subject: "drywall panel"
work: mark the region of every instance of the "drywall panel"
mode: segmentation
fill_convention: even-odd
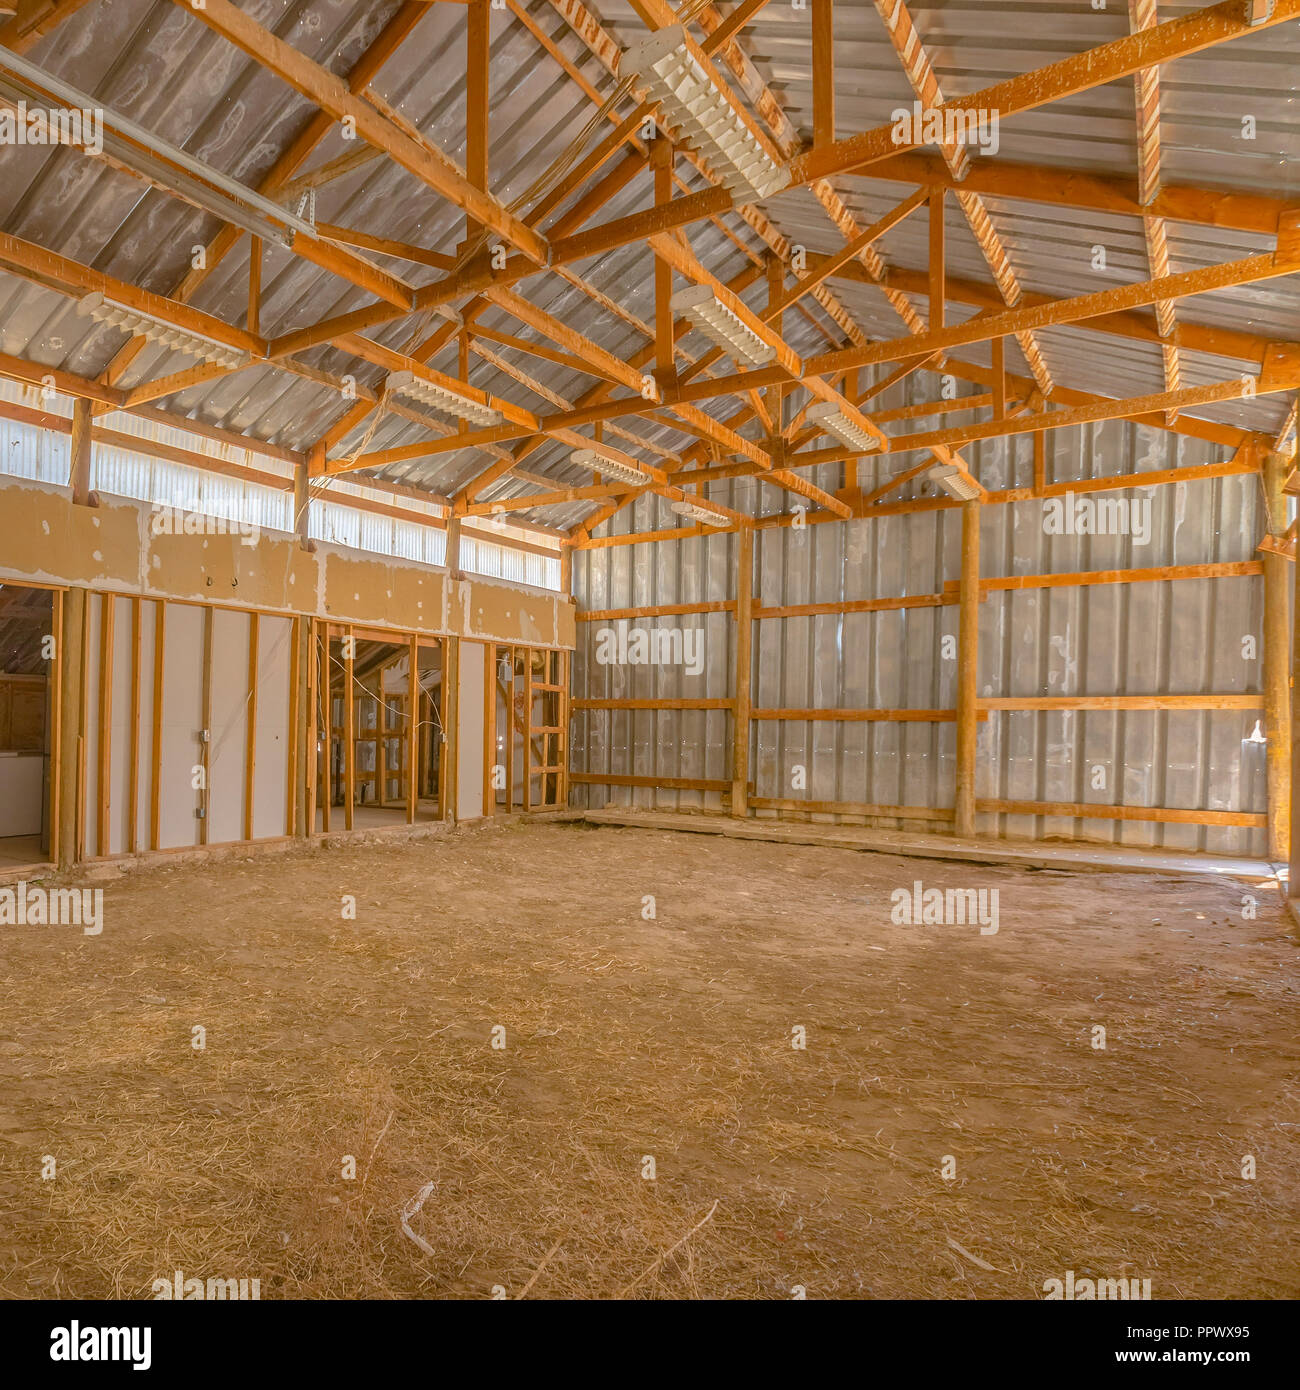
[[[193,846],[199,843],[197,809],[201,804],[201,793],[194,788],[195,767],[201,763],[200,733],[203,727],[203,631],[205,608],[173,602],[165,605],[162,714],[161,719],[161,759],[159,773],[159,848]]]
[[[57,585],[77,584],[89,587],[134,589],[140,583],[143,515],[138,503],[111,498],[95,508],[72,506],[68,490],[47,484],[6,478],[0,485],[0,503],[4,516],[4,551],[1,566],[4,574]]]
[[[459,676],[457,710],[457,820],[474,819],[484,815],[484,781],[485,693],[487,645],[463,640],[459,644]]]
[[[0,837],[40,835],[42,828],[44,755],[0,750]]]
[[[254,763],[253,838],[279,837],[287,833],[288,757],[290,734],[290,682],[293,623],[291,619],[262,616],[259,621],[256,736]]]
[[[453,604],[445,570],[403,559],[362,553],[318,540],[313,551],[304,551],[294,537],[264,530],[249,534],[177,534],[155,529],[148,503],[104,495],[98,507],[73,506],[68,489],[28,479],[0,476],[0,508],[5,518],[5,546],[0,558],[0,576],[207,604],[224,604],[280,614],[301,613],[332,621],[382,626],[398,632],[455,633],[552,646],[573,642],[571,604],[552,592],[515,586],[509,580],[472,578],[460,581]]]
[[[445,573],[415,564],[361,556],[353,552],[322,547],[318,553],[322,577],[323,615],[335,622],[380,623],[426,632],[441,631],[445,623]]]
[[[210,679],[211,741],[209,747],[208,843],[217,844],[244,839],[245,772],[249,715],[250,614],[212,608],[211,666]]]

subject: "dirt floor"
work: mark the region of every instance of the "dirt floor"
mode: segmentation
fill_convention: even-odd
[[[1042,1297],[1047,1278],[1149,1277],[1152,1297],[1299,1297],[1300,959],[1274,891],[1223,882],[1027,871],[623,829],[525,823],[410,843],[337,847],[139,873],[106,886],[104,931],[6,926],[0,973],[0,1295],[148,1297],[157,1277],[260,1278],[262,1298],[321,1297],[745,1297]],[[890,893],[919,879],[928,886],[999,889],[999,928],[893,925]],[[1259,897],[1258,918],[1243,918],[1243,895]],[[356,896],[356,920],[342,918],[343,895]]]

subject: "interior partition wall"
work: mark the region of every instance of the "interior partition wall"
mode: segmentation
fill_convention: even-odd
[[[92,592],[85,594],[82,698],[75,738],[80,751],[77,819],[77,859],[108,859],[136,853],[281,838],[293,833],[292,751],[297,718],[295,703],[295,636],[301,619],[246,609]]]

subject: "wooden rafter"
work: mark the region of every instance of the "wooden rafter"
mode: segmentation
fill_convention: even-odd
[[[904,0],[875,0],[876,9],[901,61],[916,98],[926,110],[943,106],[945,100],[932,64]],[[1013,308],[1021,299],[1021,288],[1004,244],[981,196],[959,186],[956,191],[956,200],[990,270],[1005,305]],[[1018,335],[1019,346],[1040,389],[1050,397],[1053,382],[1033,332]],[[939,149],[958,186],[964,181],[971,162],[967,150],[958,142],[944,142]],[[942,322],[941,301],[937,308]],[[931,310],[933,325],[936,305]]]
[[[1160,128],[1161,112],[1159,67],[1153,65],[1137,72],[1134,76],[1138,155],[1138,197],[1143,206],[1151,205],[1158,194],[1161,181],[1161,147]],[[1167,391],[1176,391],[1181,383],[1181,367],[1178,347],[1173,340],[1176,328],[1174,300],[1160,300],[1153,306],[1161,340],[1165,386]],[[1166,223],[1162,217],[1144,216],[1143,223],[1149,273],[1152,278],[1161,278],[1171,273]],[[1134,33],[1153,29],[1158,21],[1156,0],[1129,0],[1130,27]]]

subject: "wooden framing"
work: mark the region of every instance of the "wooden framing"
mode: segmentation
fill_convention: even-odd
[[[99,656],[96,798],[96,854],[103,855],[109,838],[110,788],[112,739],[112,724],[116,601],[111,594],[100,595]]]
[[[418,805],[419,726],[420,716],[419,640],[413,633],[408,641],[408,677],[406,757],[406,779],[407,823],[412,825],[416,822]]]
[[[128,853],[135,854],[139,852],[139,773],[140,729],[142,698],[142,598],[134,597],[129,600],[131,611],[131,688],[128,735],[128,824],[127,843]]]
[[[980,501],[967,501],[961,507],[961,568],[958,593],[958,641],[956,695],[955,809],[954,830],[959,837],[971,837],[974,833],[977,738],[977,691],[980,548]]]
[[[717,509],[738,533],[735,599],[581,615],[583,619],[730,613],[738,640],[732,697],[706,700],[568,700],[569,656],[511,645],[507,806],[513,795],[516,669],[523,698],[523,809],[568,794],[568,710],[714,709],[732,712],[731,815],[793,808],[749,797],[749,732],[753,719],[936,719],[956,723],[955,831],[972,834],[976,811],[1011,804],[975,798],[976,726],[991,710],[1248,708],[1255,695],[1058,696],[977,698],[978,604],[999,590],[1264,575],[1266,639],[1262,701],[1267,726],[1270,854],[1285,858],[1291,759],[1286,667],[1287,529],[1281,465],[1263,461],[1271,520],[1262,558],[1224,564],[980,578],[978,507],[1070,490],[1154,486],[1250,470],[1251,461],[1073,483],[1048,483],[1045,432],[1113,419],[1173,422],[1179,412],[1300,386],[1300,347],[1174,316],[1182,299],[1300,272],[1300,216],[1283,199],[1163,184],[1159,165],[1160,67],[1300,14],[1300,0],[1278,0],[1268,8],[1224,2],[1159,23],[1154,0],[1133,0],[1130,34],[946,102],[905,2],[875,4],[918,101],[941,115],[978,106],[1004,118],[1132,78],[1140,158],[1133,181],[977,159],[951,143],[930,154],[885,125],[836,139],[833,0],[811,0],[812,144],[807,149],[736,38],[766,0],[694,14],[690,48],[758,141],[825,210],[842,240],[795,272],[789,245],[762,211],[717,186],[691,150],[676,151],[714,186],[688,194],[667,140],[640,141],[635,116],[603,111],[613,131],[534,196],[507,205],[489,192],[490,10],[487,0],[467,0],[466,161],[463,172],[370,86],[426,7],[403,3],[344,79],[306,57],[228,0],[176,4],[313,103],[317,111],[260,184],[283,199],[378,157],[399,165],[464,214],[465,242],[457,248],[414,247],[363,229],[323,228],[340,246],[295,243],[291,249],[366,289],[376,300],[276,339],[263,338],[263,244],[251,237],[246,326],[227,325],[189,303],[212,267],[186,275],[168,299],[1,233],[0,266],[71,296],[98,289],[311,380],[337,382],[292,356],[320,343],[383,372],[417,370],[430,381],[449,381],[428,362],[459,337],[461,386],[466,386],[478,311],[503,308],[546,343],[483,328],[478,336],[594,378],[572,405],[518,367],[502,369],[555,408],[545,415],[499,400],[500,427],[429,432],[431,438],[338,461],[328,456],[387,394],[375,381],[297,461],[293,483],[299,537],[308,545],[309,477],[480,448],[494,462],[462,485],[447,518],[408,517],[446,528],[448,577],[459,578],[459,529],[476,515],[585,501],[599,504],[570,534],[561,558],[567,587],[573,549],[709,535],[700,527],[593,540],[592,529],[642,492],[629,486],[560,487],[493,500],[487,488],[513,470],[544,442],[585,442],[584,426],[638,444],[638,436],[612,422],[636,414],[692,437],[681,453],[643,440],[651,491]],[[754,530],[793,524],[787,516],[750,517],[710,501],[708,482],[756,476],[811,500],[809,523],[962,507],[961,579],[944,593],[765,607],[752,594]],[[959,609],[958,677],[953,710],[752,710],[753,621],[942,606]],[[1022,293],[982,197],[1122,213],[1143,224],[1150,277],[1137,284],[1057,301]],[[816,446],[792,391],[835,402],[888,453],[929,451],[940,457],[977,440],[1033,435],[1033,486],[985,493],[979,503],[885,501],[899,480],[866,493],[857,486],[859,450]],[[1053,387],[1033,334],[1062,324],[1161,345],[1165,391],[1113,401]],[[310,835],[320,781],[323,828],[330,829],[335,731],[330,641],[336,625],[294,618],[290,709],[315,729],[324,710],[324,756],[290,747],[288,831],[298,828],[297,782],[304,777]],[[987,376],[988,398],[953,401],[944,413],[991,410],[991,418],[887,437],[879,426],[923,407],[865,415],[856,373],[879,364],[892,382],[946,357],[954,372]],[[677,363],[685,331],[666,308],[674,270],[706,285],[774,350],[775,367],[713,375],[713,352]],[[96,383],[54,374],[75,397],[69,482],[76,502],[90,502],[90,462],[95,412],[132,408],[225,374],[206,366],[122,389],[137,337]],[[620,358],[511,288],[536,274],[560,274],[590,301],[645,332],[644,351]],[[577,263],[638,242],[654,249],[654,326],[580,279]],[[1275,236],[1277,249],[1229,263],[1170,274],[1166,219]],[[768,273],[767,312],[757,313],[699,262],[683,230],[706,217]],[[108,827],[114,600],[108,597],[101,626],[97,833],[101,847]],[[399,635],[410,651],[402,777],[408,823],[417,819],[423,699],[417,635]],[[905,183],[908,193],[875,227],[860,228],[831,180],[848,172]],[[929,211],[929,263],[919,271],[886,267],[871,244],[925,202]],[[988,264],[992,283],[972,285],[946,273],[944,210],[951,191]],[[441,812],[455,817],[455,737],[459,641],[443,638]],[[829,289],[840,278],[882,294],[907,331],[891,338],[863,332]],[[552,0],[552,7],[608,73],[618,70],[618,44],[580,0]],[[1196,350],[1250,364],[1244,380],[1182,388],[1179,356]],[[442,306],[458,318],[400,352],[363,333]],[[259,628],[251,615],[244,832],[253,833]],[[598,107],[604,95],[529,11],[510,0],[522,25]],[[336,121],[352,122],[366,147],[294,181]],[[345,826],[354,828],[356,718],[350,658],[344,670]],[[165,603],[157,601],[151,842],[156,849]],[[834,329],[831,351],[795,352],[781,315],[811,321],[814,302]],[[641,212],[592,224],[597,211],[649,169],[654,189]],[[341,245],[381,255],[403,255],[441,273],[419,290]],[[132,605],[132,709],[139,715],[142,602]],[[845,488],[828,493],[796,470],[844,463]],[[212,617],[204,616],[204,727],[211,730]],[[663,0],[636,0],[637,18],[653,29],[676,18]],[[731,393],[749,404],[723,423],[697,406]],[[137,841],[137,717],[132,724],[130,842]],[[951,352],[990,343],[991,371],[954,361]],[[1007,374],[1007,335],[1015,335],[1033,381]],[[46,374],[37,364],[6,358],[0,369],[30,382]],[[244,235],[227,225],[213,239],[215,265]],[[946,306],[965,297],[987,312],[954,324]],[[204,465],[253,483],[271,474],[209,460]],[[82,853],[89,810],[79,783],[76,853]],[[929,292],[929,324],[921,324],[907,296]],[[24,44],[36,29],[29,16],[3,31]],[[653,361],[659,399],[642,396],[643,367]],[[495,660],[485,680],[491,726],[496,726]],[[533,705],[558,690],[556,725]],[[1185,431],[1208,438],[1229,428],[1193,421]],[[503,259],[481,253],[492,235],[511,248]],[[205,787],[199,841],[207,843],[210,788]],[[388,779],[376,768],[381,803]]]
[[[247,682],[249,692],[246,708],[246,731],[244,773],[243,823],[243,839],[251,841],[254,837],[255,784],[256,752],[256,727],[258,711],[259,651],[259,614],[253,611],[249,616],[249,641]]]
[[[343,705],[345,761],[344,769],[345,785],[345,828],[351,831],[354,827],[356,788],[356,727],[355,722],[357,701],[355,671],[355,635],[348,629],[342,637],[343,669],[342,680],[343,688],[342,701]],[[382,739],[376,739],[377,758],[383,751]],[[384,770],[378,761],[375,775],[382,779]],[[378,800],[383,801],[382,783],[377,789]],[[380,673],[380,688],[382,693],[382,667]]]

